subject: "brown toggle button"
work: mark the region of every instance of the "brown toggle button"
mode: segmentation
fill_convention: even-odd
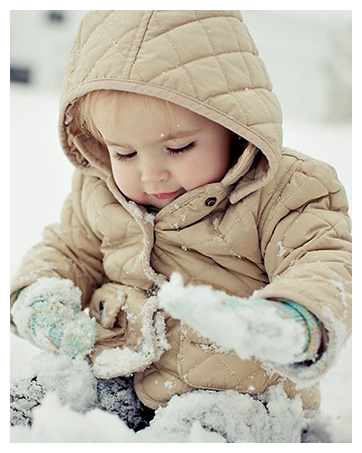
[[[207,207],[211,207],[215,205],[217,200],[215,197],[211,197],[206,199],[205,204]]]

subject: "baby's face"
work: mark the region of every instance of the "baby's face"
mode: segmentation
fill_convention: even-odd
[[[130,101],[121,102],[115,94],[104,93],[96,99],[92,113],[93,121],[101,134],[109,152],[113,177],[118,187],[127,198],[141,205],[150,205],[162,208],[184,193],[209,183],[220,181],[229,169],[231,132],[220,125],[174,104],[169,104],[168,113],[161,105],[153,106],[150,112],[141,96],[132,96]]]

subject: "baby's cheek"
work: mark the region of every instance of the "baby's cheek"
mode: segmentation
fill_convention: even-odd
[[[205,170],[207,167],[207,162],[201,162],[197,160],[191,160],[188,164],[179,169],[179,175],[178,179],[182,186],[185,190],[189,191],[197,187],[199,187],[205,184],[207,177],[205,174]]]
[[[222,179],[223,175],[222,169],[218,168],[208,168],[208,163],[201,165],[193,168],[188,177],[188,186],[187,190],[189,190],[209,184],[214,182],[218,182]]]
[[[117,169],[116,168],[113,172],[113,177],[117,185],[117,186],[121,191],[123,193],[127,196],[130,197],[131,193],[134,191],[135,181],[130,178],[130,176],[123,172],[117,171]]]

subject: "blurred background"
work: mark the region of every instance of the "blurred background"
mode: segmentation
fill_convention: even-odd
[[[64,67],[80,21],[87,10],[12,10],[10,16],[10,31],[11,169],[11,193],[10,206],[11,242],[10,277],[12,278],[26,250],[41,239],[43,226],[58,221],[65,196],[69,193],[73,168],[61,151],[58,135],[58,103]],[[352,199],[351,167],[352,147],[351,131],[352,63],[352,11],[317,11],[255,11],[247,10],[242,13],[266,65],[284,113],[284,145],[328,162],[336,168],[340,179],[344,183],[350,203]],[[351,390],[351,342],[349,342],[337,364],[324,379],[322,387],[322,412],[328,416],[332,427],[336,433],[335,442],[351,442],[352,413]],[[26,361],[37,352],[21,339],[11,336],[11,370],[12,376],[25,365]]]

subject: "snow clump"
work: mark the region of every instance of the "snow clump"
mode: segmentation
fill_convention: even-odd
[[[174,272],[171,276],[170,281],[163,284],[158,294],[160,306],[173,317],[182,321],[194,329],[200,334],[214,341],[220,346],[229,350],[234,350],[241,359],[248,359],[253,356],[259,359],[281,364],[292,363],[304,348],[305,338],[303,327],[287,318],[281,317],[274,304],[263,300],[254,298],[244,299],[229,295],[205,285],[184,287],[181,275]]]

